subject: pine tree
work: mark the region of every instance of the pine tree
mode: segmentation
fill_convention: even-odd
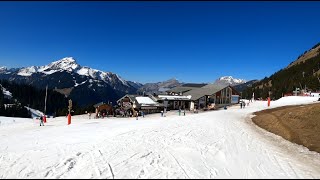
[[[247,96],[250,96],[250,93],[255,92],[255,98],[262,98],[264,99],[269,96],[269,90],[271,91],[272,97],[270,98],[276,99],[281,98],[284,94],[288,93],[292,93],[297,87],[303,89],[306,87],[308,91],[316,91],[320,89],[320,82],[318,78],[320,76],[315,71],[319,71],[320,61],[320,54],[303,62],[290,67],[291,68],[282,69],[272,75],[268,78],[266,77],[259,82],[254,84],[242,92]],[[269,81],[271,82],[271,86],[268,85]]]
[[[5,115],[4,112],[5,111],[4,108],[4,96],[1,84],[0,86],[0,116],[4,116]]]

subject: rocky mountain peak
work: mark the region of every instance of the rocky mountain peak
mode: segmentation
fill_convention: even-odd
[[[66,70],[70,72],[71,72],[76,69],[80,68],[80,66],[73,57],[66,57],[57,61],[55,61],[49,64],[47,68],[45,69],[58,70]]]
[[[225,76],[218,78],[215,82],[215,84],[220,84],[229,85],[233,85],[242,84],[247,82],[246,80],[242,79],[233,78],[232,76]]]

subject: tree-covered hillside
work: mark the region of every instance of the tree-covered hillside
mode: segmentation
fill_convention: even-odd
[[[45,96],[46,92],[45,89],[39,89],[29,85],[23,84],[19,84],[7,81],[8,80],[0,80],[0,116],[23,117],[30,117],[30,116],[24,106],[28,106],[34,109],[37,109],[44,112],[45,100]],[[63,95],[53,90],[48,89],[46,108],[46,114],[60,116],[66,115],[68,111],[68,99]],[[77,102],[73,102],[73,110],[72,114],[76,115],[77,114],[82,114],[86,112],[84,111],[89,111],[94,112],[93,103],[85,107],[80,107]],[[4,93],[3,95],[2,86],[8,91],[12,93],[12,99],[5,98]],[[14,106],[8,106],[5,108],[5,104],[10,104]]]
[[[261,98],[266,99],[269,95],[268,96],[270,90],[271,94],[271,98],[276,99],[281,98],[284,94],[288,93],[292,93],[296,88],[305,89],[305,87],[307,91],[316,91],[320,90],[320,53],[319,55],[320,50],[317,50],[319,54],[303,62],[299,63],[287,68],[282,69],[272,75],[268,79],[267,77],[260,81],[252,85],[253,86],[248,88],[242,93],[243,98],[252,98],[252,93],[255,92],[255,98]]]

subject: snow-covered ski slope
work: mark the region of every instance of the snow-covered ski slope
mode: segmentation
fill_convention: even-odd
[[[242,109],[238,106],[230,107],[226,110],[209,111],[197,114],[188,113],[184,116],[179,116],[177,111],[168,112],[167,117],[162,117],[158,114],[148,115],[138,120],[134,118],[88,119],[87,115],[72,117],[72,124],[68,126],[66,117],[60,117],[53,119],[48,118],[48,123],[40,128],[38,120],[27,119],[22,123],[0,123],[0,178],[320,178],[320,155],[304,147],[287,141],[282,138],[257,127],[250,120],[250,113],[268,108],[266,101],[257,101]],[[318,98],[302,97],[287,97],[271,103],[271,108],[286,105],[314,103]],[[10,121],[9,118],[0,117],[1,121]]]

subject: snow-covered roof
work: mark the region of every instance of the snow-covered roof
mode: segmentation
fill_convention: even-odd
[[[158,103],[154,101],[149,97],[136,97],[136,101],[137,100],[139,104],[158,104]]]

